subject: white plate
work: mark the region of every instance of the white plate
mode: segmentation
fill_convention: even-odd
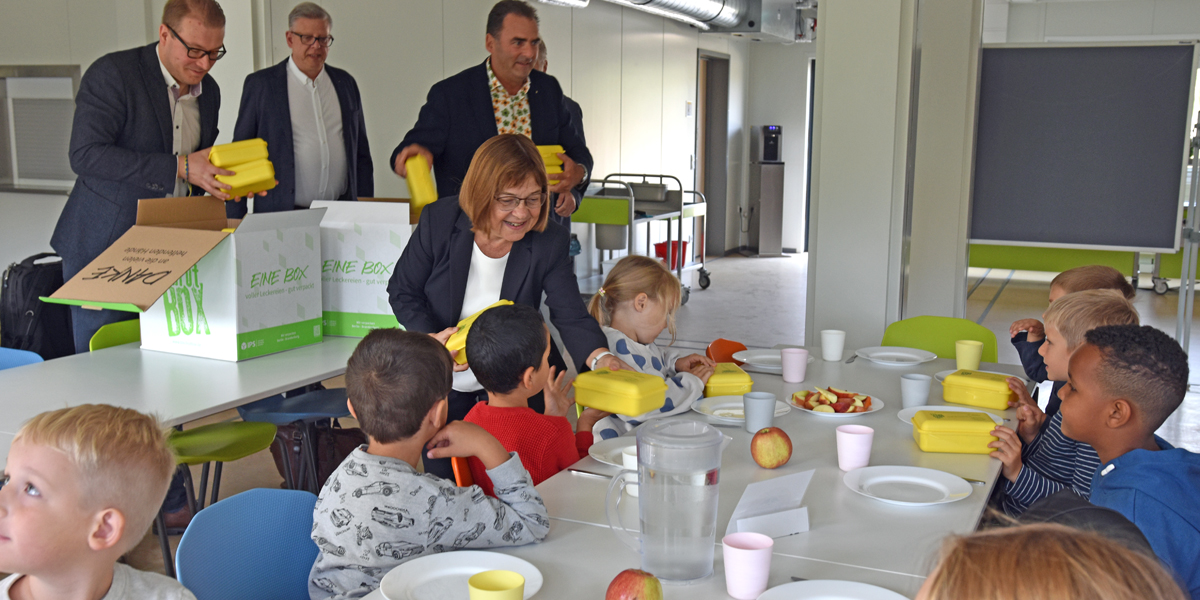
[[[596,460],[603,463],[623,469],[622,449],[636,445],[636,437],[633,435],[628,435],[595,442],[589,449],[589,455]]]
[[[742,362],[760,372],[775,374],[782,374],[781,353],[779,349],[765,349],[763,350],[746,350],[737,352],[731,355],[734,360]],[[808,363],[812,363],[816,358],[810,353],[807,360]]]
[[[902,409],[898,414],[899,419],[903,422],[912,425],[912,419],[916,413],[922,410],[930,410],[944,412],[976,412],[988,415],[998,425],[1002,425],[1004,421],[1002,417],[980,410],[968,407],[952,406],[922,406],[906,408]]]
[[[883,588],[858,582],[831,580],[809,580],[789,583],[770,589],[759,595],[757,600],[908,600],[902,595]]]
[[[730,395],[704,398],[692,404],[692,410],[706,416],[710,419],[720,423],[740,424],[745,422],[743,397]],[[787,414],[791,409],[790,404],[777,400],[774,416],[781,417]]]
[[[855,354],[860,357],[882,365],[897,366],[912,366],[937,359],[937,354],[923,350],[912,348],[889,346],[863,348],[856,350]]]
[[[871,414],[880,410],[884,407],[884,402],[875,396],[871,396],[872,407],[865,412],[857,413],[835,413],[817,412],[810,409],[799,406],[793,402],[793,397],[789,397],[788,402],[793,407],[799,412],[826,418],[851,418]]]
[[[517,572],[525,578],[524,598],[528,599],[539,591],[543,583],[543,576],[535,566],[520,558],[493,552],[460,550],[424,556],[399,565],[382,578],[379,590],[387,600],[469,600],[468,579],[479,572],[498,569]]]
[[[869,466],[847,472],[843,478],[844,484],[857,493],[889,503],[907,506],[927,506],[958,501],[971,495],[972,489],[970,483],[955,475],[931,469],[907,466]]]
[[[935,374],[934,378],[940,383],[944,382],[945,378],[949,375],[954,373],[959,369],[948,369],[950,370],[940,371]],[[1000,375],[1007,377],[1015,377],[1010,373],[1006,373],[980,370],[976,370],[976,372]],[[1025,381],[1027,381],[1025,377],[1019,376],[1015,376]]]

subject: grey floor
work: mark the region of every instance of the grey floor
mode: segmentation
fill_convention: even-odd
[[[770,347],[780,343],[799,343],[804,340],[804,325],[807,258],[804,254],[765,259],[730,257],[708,261],[712,284],[706,291],[694,286],[688,303],[678,311],[676,345],[701,351],[715,338],[724,337],[740,341],[751,347]],[[1054,274],[971,269],[966,316],[993,330],[1000,341],[1000,363],[1017,364],[1017,354],[1007,342],[1007,326],[1016,319],[1039,316],[1046,306],[1050,279]],[[278,487],[282,483],[269,453],[264,452],[225,466],[221,488],[223,497],[256,487]],[[1159,432],[1168,442],[1200,452],[1200,393],[1190,393],[1182,406]],[[1174,290],[1161,297],[1148,290],[1139,291],[1135,303],[1144,322],[1174,334],[1178,295]],[[162,573],[162,562],[155,537],[148,535],[128,557],[131,566]],[[226,411],[196,424],[236,419],[235,411]],[[1200,353],[1191,362],[1193,382],[1200,383]],[[1200,349],[1200,324],[1197,324],[1191,350]],[[591,279],[580,282],[583,288],[593,290],[602,283]],[[340,377],[327,383],[328,387],[345,386]],[[670,335],[664,332],[658,343],[671,343]]]

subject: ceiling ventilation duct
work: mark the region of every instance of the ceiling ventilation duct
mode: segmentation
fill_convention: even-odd
[[[606,0],[612,3],[630,7],[650,13],[684,22],[706,31],[716,27],[736,27],[742,19],[748,2],[753,2],[757,0]]]

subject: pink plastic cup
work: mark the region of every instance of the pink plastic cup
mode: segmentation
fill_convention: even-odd
[[[873,439],[874,430],[869,427],[858,425],[844,425],[836,428],[837,451],[839,468],[843,471],[848,471],[867,466],[869,461]]]
[[[783,348],[781,351],[782,372],[783,380],[788,383],[800,383],[804,381],[806,370],[807,362],[809,354],[807,350],[798,348]]]
[[[766,590],[767,586],[773,547],[773,539],[763,534],[750,532],[741,532],[725,536],[722,541],[727,592],[730,596],[738,600],[754,600]]]

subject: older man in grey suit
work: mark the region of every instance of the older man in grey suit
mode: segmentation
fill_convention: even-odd
[[[216,137],[220,93],[216,82],[207,73],[225,52],[223,44],[225,16],[215,0],[169,0],[165,6],[156,44],[108,54],[95,61],[83,75],[77,96],[70,147],[70,164],[78,177],[52,236],[51,245],[63,259],[64,279],[72,278],[135,223],[138,199],[155,197],[211,194],[222,201],[228,199],[228,185],[215,181],[215,175],[233,173],[213,166],[207,156]],[[76,352],[87,352],[91,336],[104,324],[134,318],[131,313],[72,309]]]

